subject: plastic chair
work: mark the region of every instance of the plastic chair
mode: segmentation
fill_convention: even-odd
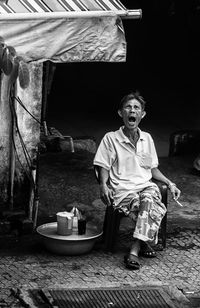
[[[120,221],[122,217],[126,217],[123,213],[119,213],[117,209],[116,211],[113,206],[107,206],[105,213],[104,221],[103,226],[103,238],[106,252],[107,251],[113,252],[114,250],[117,237],[120,225]],[[167,213],[166,213],[162,220],[159,233],[159,237],[161,238],[162,248],[166,248],[167,226]],[[167,209],[168,195],[168,188],[166,184],[162,182],[155,180],[153,180],[158,186],[160,190],[162,198],[162,201],[166,207]],[[96,165],[94,166],[95,176],[99,184],[99,178],[99,173],[100,167]]]
[[[191,130],[179,130],[174,132],[170,135],[169,144],[169,157],[176,156],[181,156],[192,155],[194,156],[199,154],[200,148],[200,130],[196,130],[195,129]]]

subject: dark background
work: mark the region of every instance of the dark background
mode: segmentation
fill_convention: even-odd
[[[168,140],[171,133],[177,130],[200,129],[200,96],[199,92],[200,50],[199,46],[200,22],[200,1],[194,0],[181,1],[159,0],[138,1],[128,0],[121,1],[128,9],[142,9],[142,20],[123,20],[127,44],[127,63],[69,63],[57,65],[51,92],[48,99],[47,114],[47,125],[55,127],[66,135],[90,135],[95,137],[98,143],[107,130],[116,129],[121,123],[116,111],[117,104],[123,95],[132,90],[139,89],[147,102],[147,115],[141,124],[141,128],[150,131],[155,139],[159,154],[163,156],[167,155]]]

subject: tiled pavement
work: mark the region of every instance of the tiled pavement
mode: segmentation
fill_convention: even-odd
[[[141,258],[142,265],[140,271],[131,271],[124,268],[123,257],[127,250],[131,240],[131,231],[120,232],[116,252],[112,254],[104,252],[101,245],[97,244],[92,251],[88,254],[80,256],[61,256],[52,254],[45,250],[41,244],[37,235],[27,235],[18,240],[18,239],[12,236],[6,239],[1,238],[0,245],[0,307],[33,307],[24,302],[24,295],[28,289],[41,288],[60,288],[103,287],[148,286],[162,286],[168,289],[170,296],[176,298],[179,307],[200,307],[191,305],[187,299],[191,294],[200,296],[200,228],[190,228],[186,229],[178,227],[168,233],[167,244],[167,248],[163,251],[157,251],[157,258],[149,259]]]

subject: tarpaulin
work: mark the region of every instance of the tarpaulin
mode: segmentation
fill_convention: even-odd
[[[120,62],[126,60],[126,43],[122,24],[119,18],[115,16],[111,17],[89,18],[75,18],[69,19],[63,18],[43,20],[14,20],[0,21],[0,34],[4,39],[6,44],[14,47],[19,55],[23,56],[26,61],[43,61],[50,60],[54,62],[75,62],[98,61]]]
[[[84,62],[91,61],[114,62],[122,62],[126,61],[126,41],[122,21],[117,12],[126,12],[126,8],[117,0],[97,0],[93,1],[89,0],[33,0],[29,1],[25,0],[8,0],[6,3],[0,2],[0,36],[2,36],[6,44],[15,48],[18,55],[22,56],[27,61],[35,61],[42,62],[48,60],[55,62]],[[89,14],[97,11],[98,14]]]

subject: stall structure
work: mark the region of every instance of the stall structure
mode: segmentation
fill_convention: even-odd
[[[44,63],[89,62],[126,62],[127,47],[122,19],[127,18],[137,19],[142,17],[142,10],[129,10],[118,0],[10,0],[4,1],[0,0],[0,129],[0,209],[6,209],[12,211],[19,206],[26,208],[28,217],[32,220],[32,213],[31,208],[34,203],[36,159],[40,140],[42,101],[44,77],[43,72]]]

